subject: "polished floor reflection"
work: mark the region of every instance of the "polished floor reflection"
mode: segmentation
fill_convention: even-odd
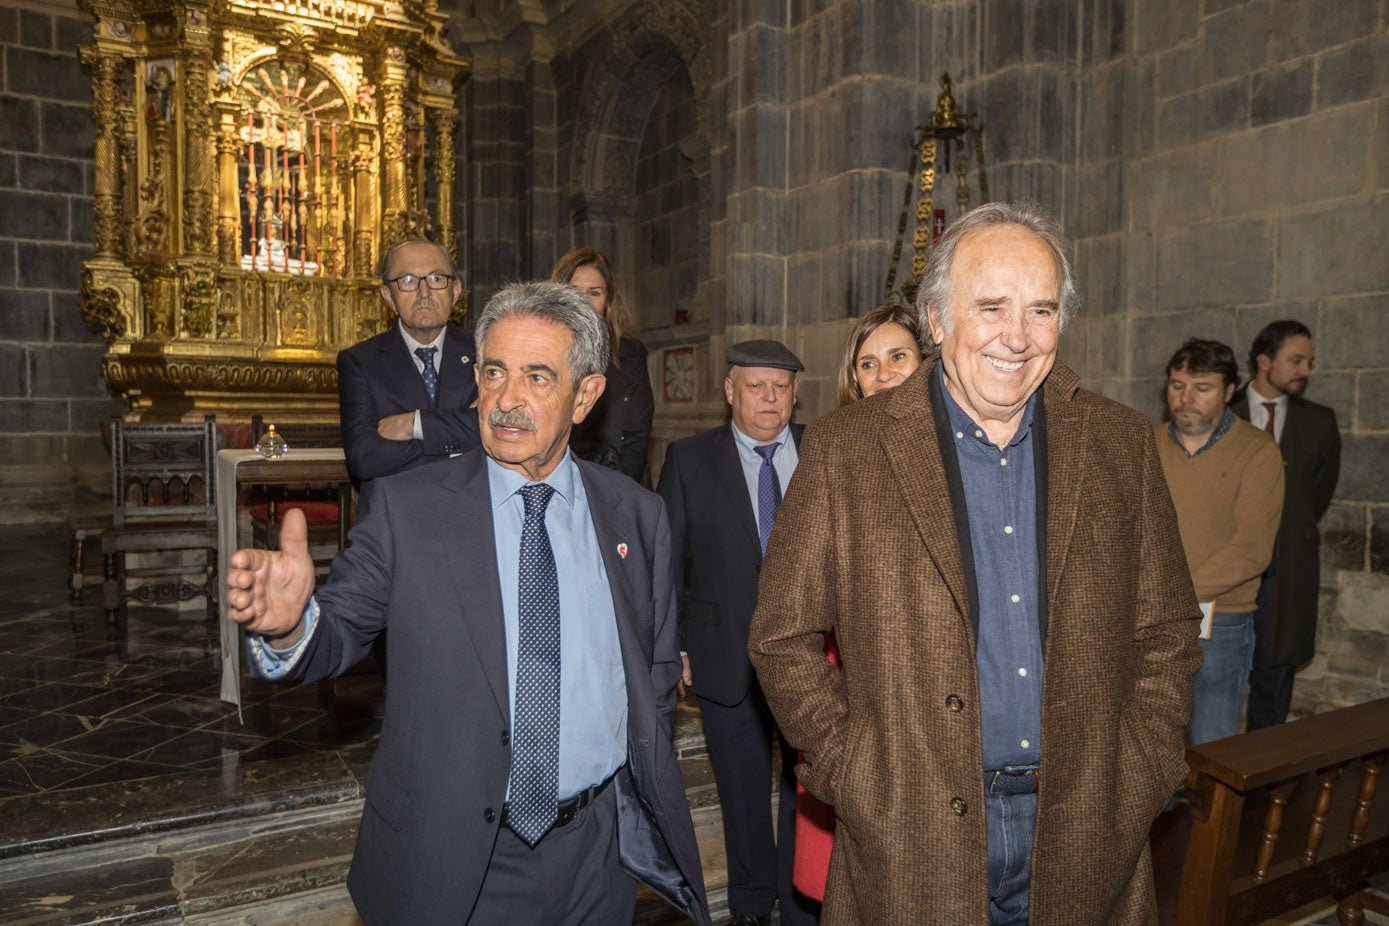
[[[69,603],[66,593],[67,535],[63,528],[0,528],[0,586],[8,590],[0,608],[0,839],[6,828],[5,798],[212,768],[224,773],[258,760],[320,754],[372,742],[379,730],[382,707],[382,678],[377,672],[363,672],[334,682],[331,697],[315,688],[286,689],[255,679],[243,680],[243,712],[218,699],[218,649],[216,624],[200,605],[192,610],[131,605],[116,629],[106,627],[97,588],[89,588],[80,602]]]

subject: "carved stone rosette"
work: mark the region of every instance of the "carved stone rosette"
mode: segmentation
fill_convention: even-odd
[[[449,48],[436,0],[306,0],[77,0],[94,25],[92,46],[80,51],[92,79],[95,132],[94,257],[83,266],[79,300],[84,318],[109,340],[104,369],[109,383],[128,401],[131,420],[199,419],[208,411],[234,421],[264,412],[297,421],[337,420],[335,358],[339,350],[388,327],[394,320],[373,276],[380,249],[417,229],[438,228],[453,248],[455,82],[469,64]],[[439,187],[434,216],[427,210],[422,185],[431,174]],[[441,133],[437,145],[427,141],[426,124]]]

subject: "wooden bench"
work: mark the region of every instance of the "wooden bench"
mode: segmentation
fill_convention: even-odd
[[[1173,921],[1180,926],[1259,923],[1322,897],[1338,900],[1338,920],[1348,926],[1364,922],[1364,910],[1389,915],[1389,898],[1368,889],[1367,879],[1389,870],[1389,798],[1375,799],[1389,749],[1389,702],[1387,698],[1188,748],[1191,823]]]

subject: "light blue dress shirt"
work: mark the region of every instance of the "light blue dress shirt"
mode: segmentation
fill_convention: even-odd
[[[561,799],[605,781],[626,759],[628,701],[613,601],[583,481],[572,454],[567,451],[559,466],[543,481],[556,491],[546,509],[546,527],[556,561],[561,619],[560,764],[558,790]],[[524,475],[486,459],[506,640],[509,696],[514,712],[519,625],[519,558],[525,503],[517,491],[530,482]],[[272,680],[283,676],[293,665],[314,632],[318,619],[318,603],[312,597],[305,611],[305,634],[297,646],[281,651],[267,646],[255,634],[248,635],[253,659],[264,677]]]
[[[755,520],[759,520],[758,527],[761,532],[758,489],[759,475],[764,460],[754,449],[760,443],[740,431],[735,424],[729,423],[736,443]],[[772,442],[782,442],[772,456],[772,465],[777,474],[783,498],[798,463],[798,452],[788,423]]]

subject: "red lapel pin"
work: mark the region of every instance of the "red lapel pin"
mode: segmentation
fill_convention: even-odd
[[[625,559],[628,552],[628,545],[625,543],[619,543],[616,548],[621,558]]]

